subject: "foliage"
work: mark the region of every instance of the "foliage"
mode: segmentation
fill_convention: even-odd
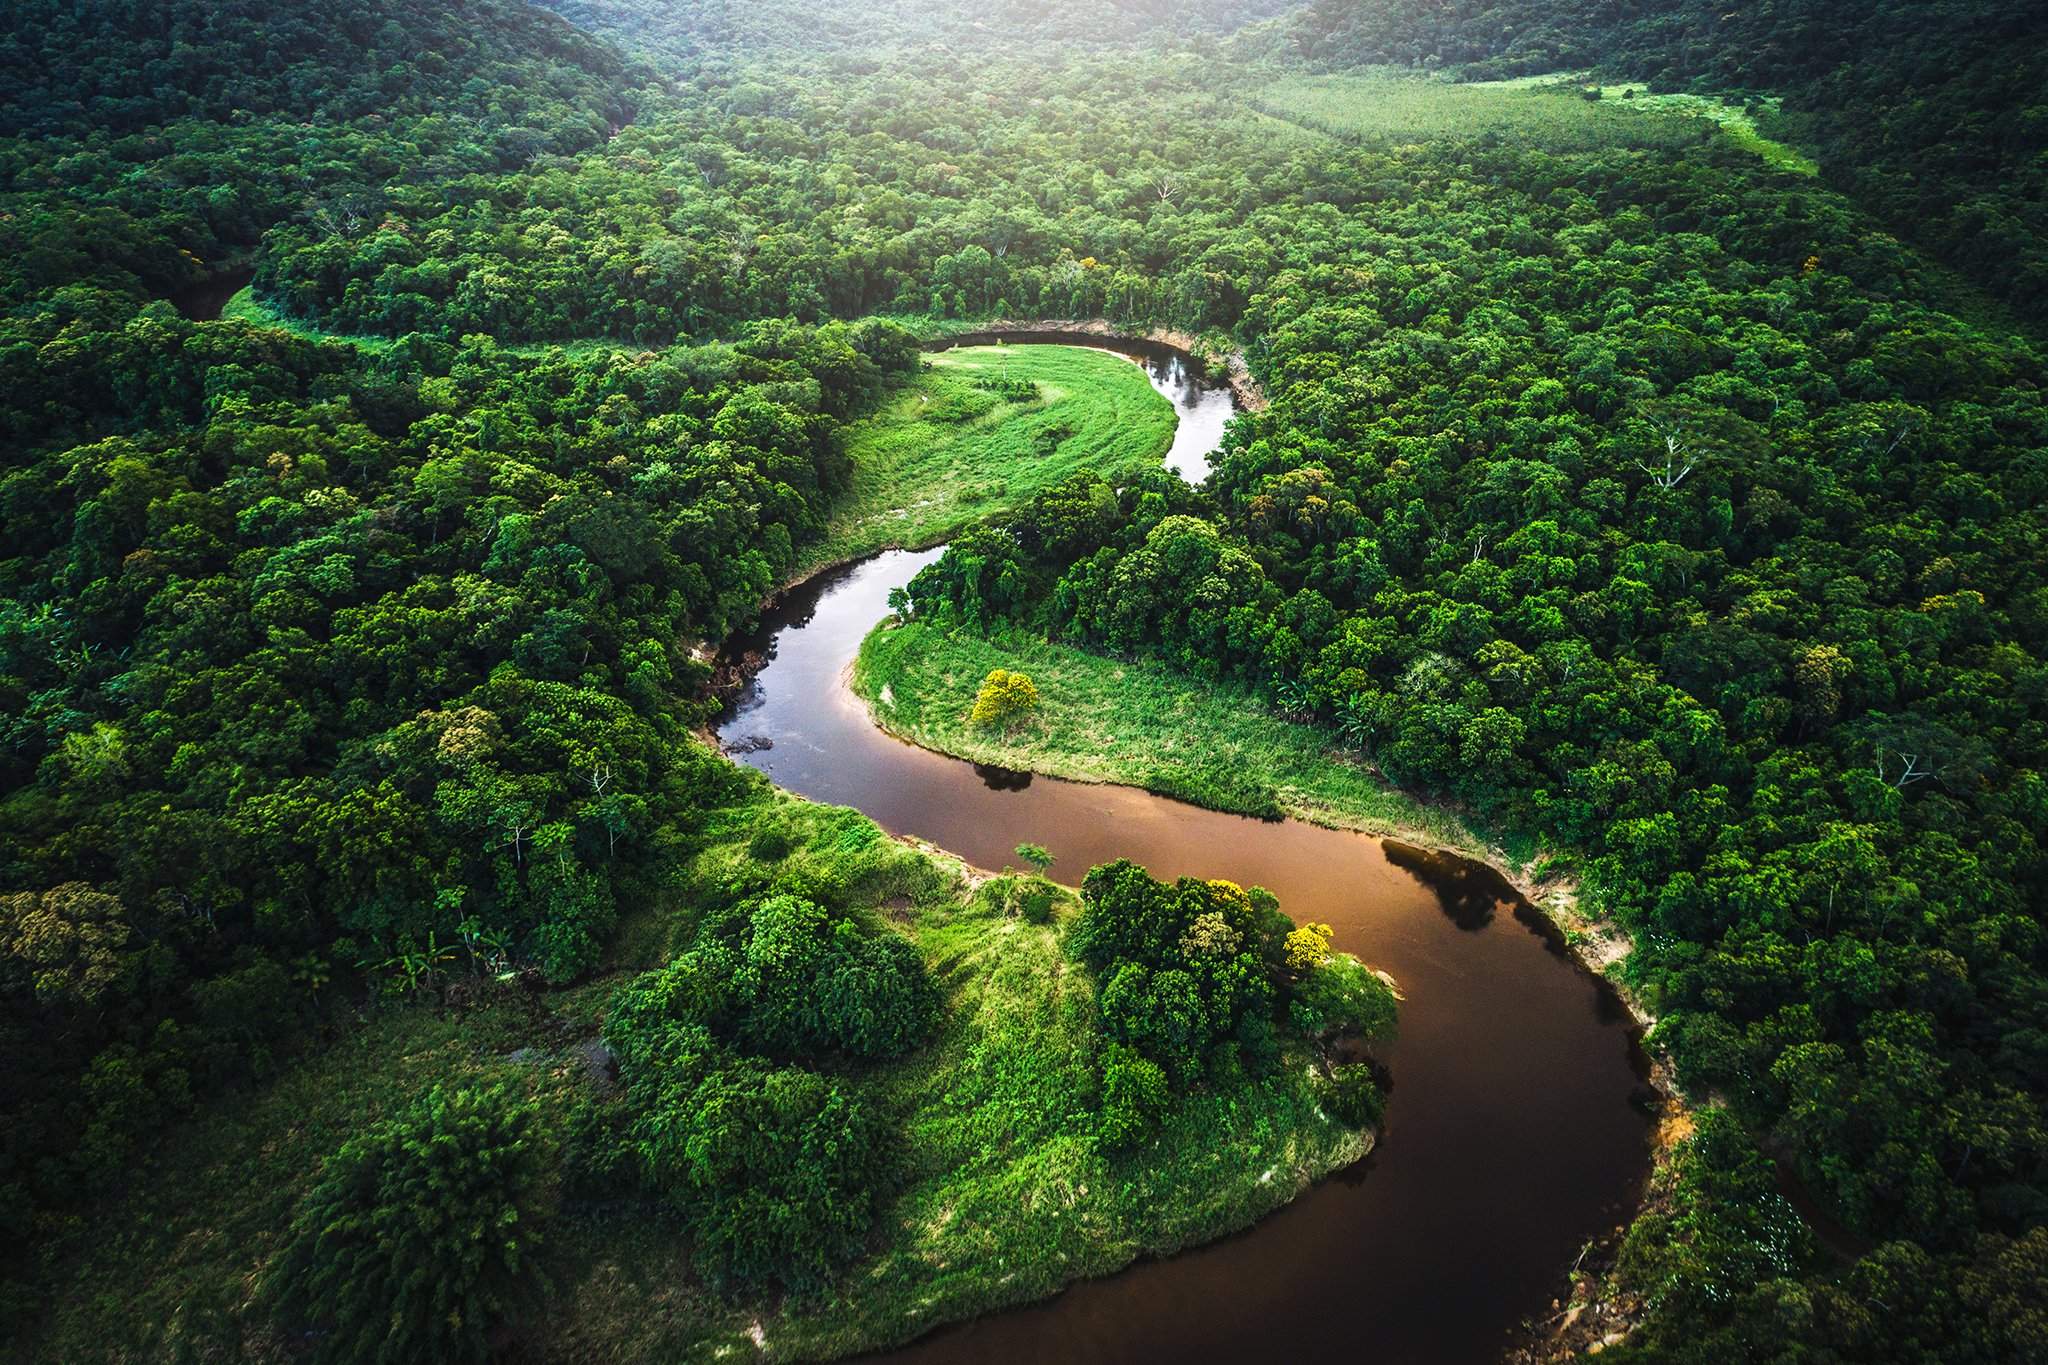
[[[1951,1359],[2025,1358],[2041,1272],[2043,803],[2042,362],[1933,262],[1959,266],[2029,318],[2042,298],[2040,5],[1326,4],[1223,42],[1217,5],[1147,47],[1144,6],[883,6],[856,19],[764,6],[563,0],[579,21],[629,31],[660,72],[521,4],[350,0],[334,6],[18,4],[0,44],[0,854],[0,1219],[16,1278],[95,1201],[149,1187],[139,1140],[285,1065],[353,963],[385,964],[426,999],[518,966],[572,979],[652,935],[681,861],[715,843],[730,881],[671,953],[744,960],[752,925],[720,916],[785,891],[841,920],[904,868],[884,850],[720,842],[745,779],[688,741],[707,669],[691,645],[728,634],[822,547],[936,537],[993,511],[910,591],[900,643],[951,641],[950,711],[987,667],[1026,664],[1063,721],[1030,744],[1101,769],[1054,678],[1139,712],[1089,726],[1156,740],[1180,698],[1323,723],[1217,721],[1209,753],[1142,760],[1212,805],[1372,820],[1371,770],[1577,855],[1588,905],[1636,934],[1629,973],[1683,1082],[1727,1104],[1676,1234],[1640,1242],[1647,1352],[1873,1358],[1899,1340]],[[1195,1155],[1325,1170],[1346,1142],[1288,1066],[1277,1000],[1217,1033],[1236,986],[1195,969],[1240,926],[1224,914],[1123,945],[1061,987],[1054,917],[925,925],[922,952],[985,1013],[939,1021],[946,1061],[836,1059],[830,1080],[746,1054],[737,1015],[675,1019],[674,1083],[712,1084],[740,1163],[885,1089],[909,1112],[906,1236],[872,1301],[803,1339],[864,1346],[1245,1222],[1291,1187],[1204,1189]],[[886,309],[933,332],[998,313],[1231,333],[1273,403],[1237,420],[1202,490],[1152,470],[1165,411],[1137,371],[1105,356],[1086,385],[919,371],[911,331],[856,319]],[[1293,82],[1313,62],[1451,64],[1486,77],[1586,68],[1666,94],[1736,94],[1754,128],[1818,153],[1821,184],[1651,113],[1510,91]],[[1110,1181],[1099,1164],[1097,1017],[1152,1052],[1180,1093]],[[1755,1226],[1759,1140],[1879,1249],[1832,1278]],[[846,1252],[875,1173],[844,1169],[787,1257],[799,1280]],[[769,1275],[770,1255],[669,1169],[721,1274]],[[994,1266],[956,1227],[998,1220],[1026,1265],[930,1291],[930,1264]],[[902,417],[893,456],[860,418],[920,393],[953,422]],[[838,533],[835,516],[910,511],[920,479],[945,496],[929,517]],[[1052,1192],[1086,1185],[1115,1211],[1091,1241]],[[1309,100],[1340,133],[1333,139],[1260,113]],[[199,317],[248,270],[257,296],[217,323]],[[1270,934],[1253,958],[1276,996],[1295,989]],[[76,1295],[38,1290],[5,1301],[63,1314]],[[246,1262],[205,1286],[231,1306]]]
[[[1299,975],[1307,975],[1323,964],[1330,954],[1334,931],[1328,924],[1304,922],[1288,933],[1283,944],[1285,962],[1289,970]]]
[[[1384,1102],[1370,1063],[1357,1062],[1337,1066],[1318,1086],[1319,1102],[1341,1121],[1358,1126],[1377,1124],[1383,1116]]]
[[[979,727],[1000,727],[1010,729],[1035,712],[1039,705],[1038,692],[1029,675],[996,667],[988,673],[979,687],[970,712],[970,723]]]
[[[1330,954],[1320,960],[1294,983],[1289,1004],[1289,1018],[1304,1035],[1315,1038],[1340,1035],[1368,1039],[1388,1039],[1394,1035],[1397,1006],[1395,991],[1385,980],[1349,954]]]
[[[1288,722],[1266,700],[1235,681],[1206,684],[1151,661],[1115,659],[1012,632],[991,638],[925,621],[876,629],[862,644],[851,680],[882,728],[935,749],[1004,767],[1144,787],[1203,807],[1268,818],[1289,815],[1336,827],[1421,838],[1434,845],[1482,853],[1487,847],[1453,812],[1421,803],[1378,780],[1326,730]],[[1001,733],[978,729],[966,721],[972,687],[991,667],[1024,667],[1060,723]]]
[[[1328,955],[1327,929],[1313,936],[1323,949],[1322,965],[1297,984],[1284,967],[1294,932],[1270,895],[1255,888],[1250,894],[1228,881],[1185,878],[1165,885],[1125,859],[1092,869],[1082,884],[1082,913],[1069,934],[1070,948],[1101,981],[1099,1004],[1105,1034],[1158,1065],[1175,1090],[1187,1090],[1206,1074],[1258,1073],[1272,1060],[1261,1036],[1279,1009],[1302,1035],[1320,1040],[1343,1034],[1367,1041],[1392,1036],[1395,1006],[1392,989],[1349,954]],[[1124,1140],[1144,1126],[1121,1108],[1109,1127]]]
[[[265,1292],[283,1324],[311,1324],[312,1358],[319,1361],[484,1361],[493,1354],[493,1334],[504,1321],[530,1308],[540,1285],[533,1260],[540,1235],[540,1153],[535,1149],[534,1108],[499,1091],[444,1090],[437,1086],[413,1108],[344,1143],[294,1218],[289,1239],[265,1282]]]
[[[2038,323],[2048,302],[2048,218],[2044,218],[2042,151],[2048,144],[2041,92],[2048,87],[2047,9],[2037,0],[2013,4],[1930,4],[1907,0],[1732,7],[1694,0],[1643,8],[1597,0],[1392,0],[1388,3],[1320,0],[1299,15],[1288,42],[1321,66],[1394,64],[1454,68],[1473,75],[1540,75],[1596,68],[1611,80],[1656,92],[1727,93],[1762,105],[1782,99],[1785,113],[1765,122],[1813,150],[1825,177],[1905,233],[1971,274]]]
[[[896,1137],[868,1100],[842,1080],[746,1053],[812,1058],[833,1051],[869,1061],[899,1056],[929,1034],[938,1005],[921,960],[908,941],[794,895],[772,895],[704,920],[695,949],[619,988],[606,1023],[606,1039],[619,1059],[628,1117],[616,1140],[635,1157],[643,1184],[682,1216],[698,1267],[713,1282],[732,1291],[780,1284],[798,1290],[819,1290],[863,1245],[882,1193],[894,1176]],[[611,1166],[598,1131],[583,1166],[598,1172]]]
[[[1112,1043],[1103,1050],[1101,1091],[1097,1123],[1098,1138],[1107,1149],[1116,1150],[1132,1147],[1149,1134],[1170,1104],[1168,1080],[1159,1065],[1132,1047]]]

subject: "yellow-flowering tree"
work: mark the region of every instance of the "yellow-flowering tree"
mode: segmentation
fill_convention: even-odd
[[[1001,726],[1009,729],[1039,706],[1038,692],[1029,675],[997,667],[989,672],[980,687],[970,715],[971,723],[980,727]]]
[[[1334,934],[1331,925],[1306,921],[1290,932],[1284,940],[1285,961],[1289,969],[1298,974],[1310,972],[1323,963],[1330,955]]]

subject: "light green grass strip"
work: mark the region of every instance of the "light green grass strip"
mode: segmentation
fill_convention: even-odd
[[[1333,746],[1330,731],[1286,720],[1234,684],[1200,682],[1157,666],[1124,662],[1019,634],[994,640],[913,624],[880,627],[865,640],[853,670],[853,685],[884,729],[923,746],[977,762],[1075,779],[1136,786],[1214,809],[1264,816],[1284,814],[1324,825],[1388,835],[1497,860],[1503,856],[1455,815],[1394,790]],[[979,682],[996,666],[1025,671],[1042,698],[1037,718],[1011,734],[974,727],[967,718]]]

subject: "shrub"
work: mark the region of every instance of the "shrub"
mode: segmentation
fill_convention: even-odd
[[[1354,1127],[1378,1123],[1383,1114],[1384,1102],[1370,1066],[1364,1063],[1353,1063],[1337,1067],[1332,1074],[1317,1083],[1317,1098],[1322,1107],[1341,1122]]]
[[[1050,922],[1057,899],[1057,889],[1047,882],[1035,879],[1025,883],[1019,902],[1020,913],[1029,924],[1042,925]]]
[[[893,1154],[888,1131],[867,1106],[840,1082],[793,1067],[774,1067],[756,1059],[729,1059],[691,1084],[682,1076],[648,1078],[639,1098],[648,1098],[631,1131],[647,1182],[681,1214],[692,1241],[698,1269],[714,1284],[728,1291],[779,1284],[798,1291],[817,1289],[858,1252],[872,1222],[878,1191],[891,1169]]]
[[[1168,1106],[1168,1088],[1164,1070],[1131,1047],[1113,1043],[1104,1049],[1101,1096],[1097,1121],[1097,1140],[1107,1150],[1122,1150],[1134,1145],[1149,1133]]]
[[[1038,691],[1028,675],[1000,668],[990,670],[979,689],[970,716],[971,723],[980,727],[1012,726],[1039,707]]]
[[[749,853],[755,860],[766,862],[778,862],[787,857],[794,847],[792,836],[787,830],[778,825],[765,825],[754,832],[749,841]]]
[[[541,1287],[531,1256],[538,1239],[540,1164],[533,1146],[534,1106],[511,1101],[503,1091],[443,1090],[438,1086],[414,1107],[346,1142],[329,1162],[321,1180],[302,1202],[280,1255],[266,1276],[265,1292],[282,1323],[315,1328],[310,1357],[319,1362],[483,1361],[490,1355],[488,1336]]]
[[[1311,1037],[1348,1035],[1370,1040],[1391,1037],[1395,1028],[1397,1001],[1393,988],[1351,954],[1331,954],[1295,985],[1289,1016],[1300,1031]]]
[[[937,994],[915,949],[897,934],[866,929],[848,913],[830,911],[810,900],[782,894],[764,899],[753,908],[732,985],[737,1036],[753,1048],[786,1055],[831,1049],[867,1059],[898,1057],[926,1037],[937,1013]]]

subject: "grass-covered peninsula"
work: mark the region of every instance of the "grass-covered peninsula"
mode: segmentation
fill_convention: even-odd
[[[1078,780],[1135,786],[1212,809],[1264,817],[1292,816],[1328,826],[1398,836],[1483,857],[1498,853],[1457,814],[1398,791],[1334,745],[1331,731],[1287,719],[1256,695],[1234,684],[1201,682],[1146,661],[1119,660],[1016,631],[994,637],[915,621],[884,623],[867,637],[851,674],[851,683],[881,727],[916,744],[977,762]],[[978,725],[970,718],[978,687],[992,668],[1024,671],[1038,690],[1039,706],[1013,726]]]
[[[800,562],[808,568],[855,558],[884,547],[931,545],[1004,507],[1020,503],[1077,470],[1092,469],[1111,476],[1158,464],[1172,439],[1177,419],[1169,401],[1153,389],[1142,367],[1111,351],[1075,346],[965,346],[937,353],[874,414],[849,426],[850,485],[830,513],[823,538],[805,552]]]

